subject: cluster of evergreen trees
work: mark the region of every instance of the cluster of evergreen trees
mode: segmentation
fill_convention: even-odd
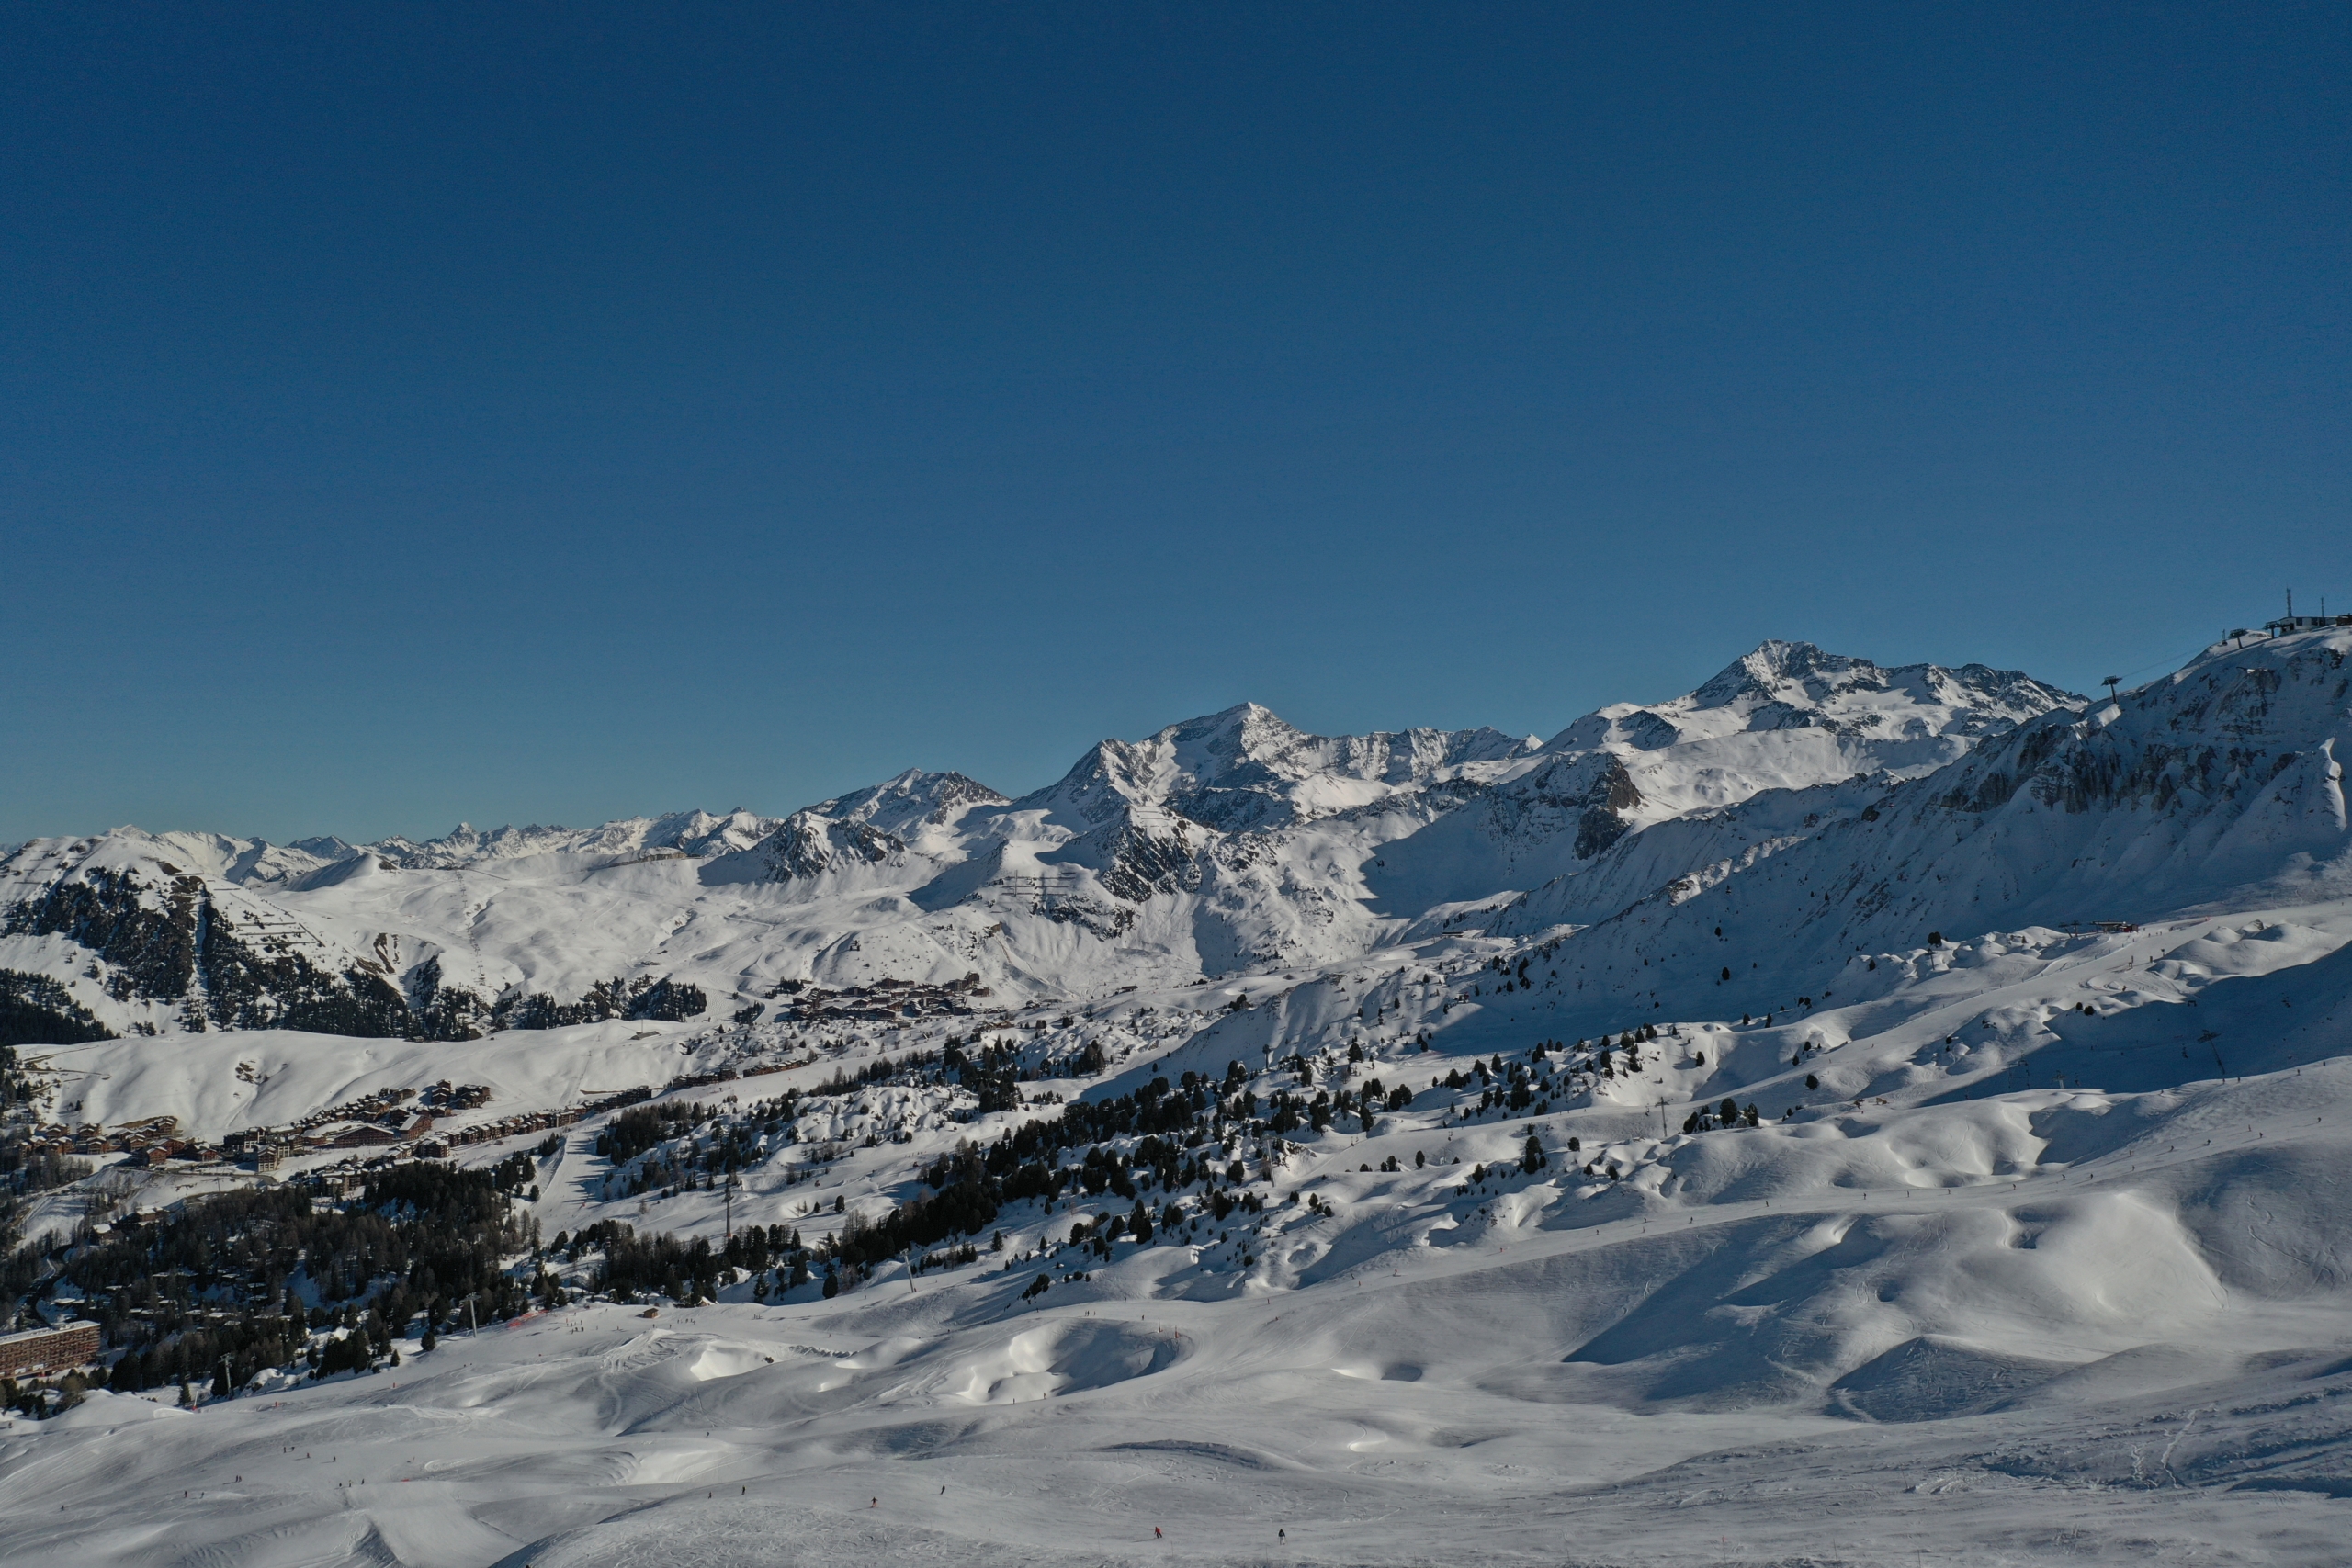
[[[1089,1227],[1080,1241],[1106,1243],[1125,1235],[1144,1243],[1170,1225],[1204,1213],[1220,1222],[1238,1205],[1257,1209],[1255,1198],[1232,1190],[1244,1179],[1240,1163],[1227,1157],[1227,1139],[1260,1131],[1243,1069],[1234,1062],[1221,1082],[1187,1071],[1175,1085],[1158,1076],[1128,1095],[1096,1102],[1074,1101],[1056,1122],[1028,1121],[984,1148],[967,1146],[933,1161],[921,1175],[928,1192],[875,1220],[854,1215],[824,1248],[822,1261],[831,1269],[869,1270],[875,1264],[959,1236],[976,1236],[994,1224],[1003,1206],[1024,1201],[1050,1204],[1066,1192],[1109,1193],[1136,1205],[1132,1213]],[[1155,1187],[1167,1195],[1156,1224],[1142,1193]]]
[[[968,1055],[952,1043],[944,1052],[944,1066],[956,1074],[963,1086],[977,1095],[978,1111],[983,1114],[1017,1109],[1021,1102],[1017,1085],[1021,1076],[1018,1048],[1010,1043],[981,1043],[976,1054]]]
[[[491,999],[461,987],[445,984],[437,957],[420,968],[413,981],[414,992],[401,1032],[412,1038],[449,1041],[472,1040],[492,1031],[511,1029],[538,1030],[621,1019],[678,1021],[699,1016],[707,1010],[707,996],[697,987],[664,977],[614,977],[594,983],[577,1002],[565,1003],[544,992],[512,992]]]
[[[112,1385],[132,1391],[194,1378],[225,1389],[307,1354],[319,1372],[373,1365],[421,1317],[428,1344],[469,1299],[477,1321],[495,1321],[562,1296],[530,1222],[516,1219],[508,1195],[536,1189],[537,1161],[519,1153],[483,1171],[412,1161],[371,1174],[359,1199],[336,1206],[297,1185],[196,1198],[164,1214],[127,1220],[105,1236],[85,1233],[59,1257],[15,1251],[0,1281],[15,1299],[57,1270],[79,1289],[113,1352]],[[621,1296],[658,1292],[678,1302],[710,1296],[746,1272],[762,1296],[823,1277],[828,1294],[893,1258],[934,1269],[977,1261],[979,1238],[1009,1205],[1109,1194],[1130,1207],[1074,1224],[1069,1241],[1100,1255],[1259,1209],[1233,1143],[1352,1115],[1369,1132],[1378,1112],[1411,1103],[1407,1084],[1305,1093],[1314,1065],[1295,1055],[1302,1091],[1275,1090],[1263,1111],[1238,1062],[1218,1079],[1187,1071],[1175,1083],[1158,1076],[1124,1097],[1070,1103],[1055,1121],[1028,1120],[984,1146],[966,1145],[923,1168],[922,1194],[877,1217],[848,1213],[840,1231],[812,1247],[787,1227],[748,1225],[721,1241],[639,1233],[614,1221],[557,1238],[552,1252],[574,1263],[592,1262],[597,1287]],[[741,1110],[689,1102],[629,1107],[601,1131],[596,1148],[637,1183],[711,1184],[758,1160],[799,1109],[799,1097],[788,1094]],[[1442,1080],[1453,1089],[1482,1088],[1481,1106],[1523,1110],[1578,1077],[1637,1070],[1654,1031],[1640,1028],[1590,1046],[1542,1041],[1521,1060],[1477,1060]],[[974,1038],[940,1053],[876,1062],[824,1088],[832,1093],[899,1078],[938,1083],[952,1076],[999,1108],[1017,1102],[1018,1049]],[[1549,1162],[1532,1128],[1517,1166],[1531,1177]],[[1727,1100],[1690,1127],[1756,1121]],[[0,1048],[0,1097],[12,1092],[13,1055]]]
[[[52,884],[37,897],[11,905],[0,916],[0,935],[62,935],[88,950],[110,965],[109,990],[118,998],[180,1001],[187,996],[197,969],[197,910],[204,888],[200,877],[179,875],[167,887],[152,889],[130,871],[91,867],[79,877]]]
[[[601,1253],[595,1277],[599,1288],[618,1296],[658,1292],[680,1303],[717,1295],[729,1270],[757,1273],[782,1266],[786,1286],[808,1280],[809,1253],[797,1231],[781,1226],[745,1225],[715,1246],[707,1236],[683,1240],[667,1233],[640,1235],[626,1224],[606,1220],[571,1235],[560,1234],[551,1248],[575,1262]]]
[[[700,987],[664,977],[612,978],[594,984],[578,1001],[564,1003],[545,993],[516,993],[492,1000],[442,983],[436,960],[419,974],[413,1000],[382,976],[352,964],[338,971],[322,967],[301,949],[244,939],[233,920],[219,917],[201,877],[181,874],[156,887],[127,870],[91,868],[0,911],[0,934],[61,935],[87,949],[108,965],[110,995],[180,1003],[190,1026],[237,1029],[280,1028],[356,1037],[468,1040],[495,1029],[542,1029],[616,1019],[680,1021],[702,1015],[708,1002]],[[62,1043],[107,1035],[52,982],[0,970],[0,1043]]]
[[[266,1368],[305,1364],[317,1376],[370,1368],[395,1355],[393,1343],[421,1325],[424,1349],[452,1326],[494,1323],[565,1298],[551,1261],[594,1259],[596,1285],[622,1296],[657,1292],[681,1302],[714,1295],[733,1274],[775,1269],[778,1289],[809,1280],[812,1254],[793,1229],[748,1225],[722,1242],[639,1234],[609,1221],[538,1250],[536,1222],[519,1217],[508,1197],[534,1182],[536,1161],[519,1153],[485,1170],[462,1170],[436,1162],[408,1162],[371,1174],[359,1198],[335,1206],[312,1189],[294,1184],[197,1197],[159,1214],[122,1218],[102,1235],[87,1227],[68,1246],[46,1256],[35,1247],[13,1253],[5,1281],[12,1303],[62,1280],[80,1296],[80,1314],[99,1323],[110,1364],[105,1386],[125,1393],[192,1382],[224,1396]],[[0,1397],[36,1415],[51,1408],[32,1388],[8,1388]]]
[[[607,1191],[629,1197],[653,1189],[707,1188],[761,1159],[760,1139],[779,1137],[798,1109],[798,1095],[791,1091],[729,1115],[701,1102],[662,1103],[628,1109],[616,1115],[598,1135],[595,1149],[616,1168],[606,1179]],[[658,1158],[639,1157],[660,1150]]]
[[[1590,1077],[1598,1069],[1593,1066],[1566,1068],[1557,1081],[1544,1071],[1544,1045],[1532,1049],[1529,1061],[1507,1059],[1498,1054],[1489,1061],[1474,1059],[1467,1073],[1453,1068],[1442,1082],[1444,1087],[1459,1090],[1476,1087],[1482,1090],[1474,1113],[1482,1114],[1494,1110],[1541,1114],[1548,1111],[1552,1094],[1572,1092],[1578,1077]]]
[[[1660,1038],[1654,1025],[1629,1029],[1614,1040],[1605,1032],[1591,1045],[1579,1039],[1572,1047],[1556,1041],[1541,1041],[1531,1048],[1524,1062],[1497,1054],[1489,1060],[1473,1059],[1467,1071],[1456,1067],[1432,1085],[1460,1090],[1476,1088],[1482,1091],[1476,1112],[1545,1113],[1554,1097],[1563,1097],[1589,1089],[1599,1081],[1638,1073],[1645,1067],[1642,1047]],[[1563,1059],[1555,1069],[1549,1059],[1555,1053]]]
[[[552,1274],[518,1278],[504,1260],[536,1247],[536,1224],[517,1217],[506,1195],[532,1179],[536,1165],[520,1154],[489,1170],[461,1170],[428,1161],[395,1165],[370,1176],[360,1198],[338,1207],[307,1186],[290,1184],[199,1196],[156,1214],[121,1216],[103,1235],[87,1226],[62,1249],[47,1254],[38,1246],[14,1250],[1,1282],[13,1307],[62,1277],[80,1295],[80,1314],[98,1323],[112,1360],[107,1386],[128,1393],[194,1380],[225,1394],[263,1370],[312,1356],[319,1374],[372,1364],[421,1316],[427,1336],[462,1315],[468,1297],[477,1323],[508,1318],[555,1293]],[[309,1348],[314,1333],[344,1332],[315,1353]]]
[[[540,1030],[615,1020],[681,1021],[705,1013],[708,999],[700,987],[664,976],[657,980],[641,975],[630,980],[617,976],[593,984],[578,1002],[560,1004],[548,993],[527,993],[501,998],[491,1010],[490,1021],[493,1029]]]
[[[1685,1134],[1742,1126],[1754,1127],[1760,1125],[1760,1111],[1753,1101],[1744,1111],[1728,1096],[1716,1108],[1702,1107],[1687,1118],[1682,1129]]]
[[[76,1043],[116,1037],[62,984],[45,976],[0,968],[0,1048],[21,1044],[55,1044]]]

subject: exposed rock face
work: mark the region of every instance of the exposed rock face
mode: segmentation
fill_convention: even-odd
[[[1917,665],[1889,669],[1801,643],[1765,643],[1683,698],[1600,709],[1544,743],[1487,728],[1314,736],[1251,703],[1091,748],[1053,784],[1013,799],[963,774],[916,770],[780,817],[689,811],[576,829],[534,825],[357,844],[327,836],[284,847],[203,833],[115,832],[82,840],[41,840],[0,858],[0,966],[50,978],[103,1028],[300,1029],[442,1039],[605,1019],[698,1017],[714,997],[741,1004],[787,979],[842,991],[880,983],[938,984],[970,973],[1005,995],[1082,992],[1356,954],[1470,907],[1579,924],[1669,889],[1683,901],[1710,896],[1981,746],[1998,761],[1944,778],[1939,797],[1991,811],[2030,784],[2058,802],[2090,803],[2136,792],[2167,803],[2222,787],[2263,713],[2263,694],[2213,698],[2219,729],[2120,758],[2106,739],[2060,735],[2082,701],[2013,671]]]
[[[1006,804],[1006,796],[957,773],[933,773],[910,770],[887,782],[796,812],[752,850],[759,875],[774,882],[817,878],[844,869],[901,863],[910,852],[911,841],[931,839],[973,807]]]
[[[390,965],[377,956],[333,953],[308,932],[265,926],[250,935],[223,915],[203,877],[182,874],[153,884],[127,869],[88,865],[5,908],[0,935],[62,938],[88,956],[81,979],[96,979],[107,998],[176,1003],[179,1021],[187,1029],[282,1029],[363,1037],[467,1039],[496,1027],[541,1028],[607,1018],[682,1018],[698,1015],[707,1003],[698,987],[650,976],[601,983],[574,1003],[519,990],[493,1000],[444,982],[437,955],[416,967],[404,989]],[[0,1009],[24,1029],[45,1018],[51,1043],[111,1035],[62,982],[10,970],[0,988]]]
[[[1955,762],[1923,778],[1858,781],[1805,798],[1811,809],[1792,817],[1799,792],[1761,795],[1729,811],[1656,828],[1639,836],[1711,834],[1726,868],[1619,906],[1629,916],[1577,939],[1586,968],[1623,962],[1637,926],[1654,961],[1661,952],[1698,963],[1721,942],[1770,941],[1787,962],[1817,961],[1945,931],[2162,918],[2180,911],[2273,897],[2322,899],[2352,892],[2352,837],[2339,758],[2352,746],[2352,628],[2338,627],[2212,650],[2170,677],[2081,711],[2055,710],[1992,736]],[[1500,929],[1530,931],[1573,919],[1574,877],[1532,892]]]

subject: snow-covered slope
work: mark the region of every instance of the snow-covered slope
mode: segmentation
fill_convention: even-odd
[[[485,833],[463,823],[446,837],[417,843],[397,838],[360,847],[360,851],[403,869],[454,869],[547,855],[568,855],[605,860],[667,851],[690,855],[708,855],[748,848],[778,827],[775,821],[739,808],[720,818],[699,810],[614,821],[588,830],[534,826],[504,827]]]
[[[1422,729],[1339,738],[1306,736],[1254,703],[1170,728],[1141,743],[1103,741],[1060,782],[1024,801],[1076,821],[1100,825],[1123,811],[1164,812],[1222,832],[1265,831],[1314,820],[1442,783],[1495,777],[1534,747],[1489,728],[1453,732]]]
[[[786,1551],[831,1561],[1467,1562],[1829,1561],[2340,1561],[2339,1502],[2352,1480],[2342,1338],[2352,1317],[2352,1235],[2344,1226],[2352,908],[2077,937],[2042,929],[1973,935],[1962,952],[1912,950],[1792,1024],[1744,1028],[1686,1011],[1603,1079],[1558,1051],[1536,1068],[1563,1096],[1514,1111],[1425,1081],[1544,1041],[1563,987],[1542,983],[1543,952],[1481,939],[1307,978],[1237,1013],[1214,997],[1138,992],[1066,1021],[1026,1010],[998,1025],[1040,1062],[1084,1039],[1106,1047],[1105,1094],[1146,1073],[1233,1059],[1261,1099],[1301,1087],[1289,1053],[1305,1044],[1317,1090],[1402,1080],[1419,1093],[1372,1128],[1227,1129],[1240,1180],[1145,1187],[1161,1234],[1100,1253],[1069,1235],[1129,1204],[1111,1194],[1004,1205],[975,1235],[978,1259],[911,1274],[892,1263],[837,1299],[737,1280],[705,1304],[582,1304],[425,1347],[411,1324],[399,1368],[314,1383],[282,1375],[192,1418],[135,1395],[99,1393],[60,1419],[0,1429],[0,1553],[68,1562],[369,1559],[401,1563],[718,1562]],[[820,1077],[874,1057],[877,1031],[805,1067],[723,1088],[807,1095],[733,1194],[618,1186],[592,1120],[532,1166],[546,1235],[614,1219],[713,1240],[729,1220],[821,1235],[918,1195],[925,1162],[996,1138],[1082,1083],[1029,1082],[1035,1106],[973,1117],[968,1096],[909,1077],[826,1094]],[[660,1072],[661,1051],[706,1071],[756,1045],[670,1024],[642,1046],[596,1031],[494,1047],[486,1079],[518,1100],[549,1060],[594,1060],[597,1075]],[[338,1041],[352,1071],[320,1081],[299,1037],[213,1035],[185,1054],[249,1053],[266,1095],[334,1096],[433,1070],[426,1045]],[[168,1089],[129,1040],[72,1052],[79,1103],[111,1123]],[[2261,1056],[2182,1057],[2168,1021],[2193,1001],[2201,1032],[2250,1045],[2289,1001],[2306,1031]],[[1759,1126],[1680,1133],[1685,1112],[1731,1096],[1770,1107]],[[1938,1048],[1955,1017],[1984,1015],[2002,1032],[1962,1053]],[[139,1197],[164,1203],[203,1179],[154,1173]],[[539,1142],[537,1132],[460,1156],[482,1164]],[[1260,1212],[1213,1213],[1213,1191],[1253,1195]],[[71,1219],[72,1191],[48,1198],[37,1224]]]
[[[2080,707],[2084,700],[2017,672],[1972,664],[1954,670],[1926,663],[1888,669],[1800,642],[1765,642],[1684,698],[1647,706],[1614,705],[1584,718],[1548,743],[1549,751],[1609,749],[1632,759],[1636,784],[1668,810],[1729,804],[1768,784],[1784,787],[1855,773],[1883,772],[1898,777],[1916,776],[1959,758],[1973,743],[2062,707]],[[1644,765],[1684,747],[1671,767]],[[1809,744],[1813,756],[1789,746],[1792,738]]]
[[[1057,783],[1014,801],[961,774],[914,772],[775,820],[743,811],[631,818],[584,830],[527,826],[355,846],[329,838],[285,847],[194,833],[115,833],[25,845],[0,864],[0,965],[53,979],[108,1028],[286,1027],[447,1038],[597,1010],[594,987],[662,986],[664,1007],[772,1001],[778,984],[945,983],[973,973],[993,990],[1028,995],[1105,994],[1125,985],[1342,960],[1566,874],[1588,874],[1578,912],[1611,908],[1786,836],[1770,805],[1693,831],[1648,835],[1765,794],[1848,785],[1818,808],[1849,809],[1858,779],[1894,780],[2074,699],[2012,672],[1922,666],[1889,671],[1800,644],[1769,643],[1675,703],[1603,709],[1542,746],[1490,729],[1312,737],[1253,704],[1091,750]]]
[[[2095,705],[1992,671],[1886,671],[1774,644],[1678,705],[1606,711],[1538,750],[1487,735],[1306,738],[1249,708],[1094,750],[1055,786],[1012,801],[951,775],[914,773],[681,855],[623,835],[445,866],[129,831],[17,851],[0,966],[54,977],[117,1024],[257,1008],[307,974],[409,997],[428,962],[497,998],[622,980],[609,1014],[459,1042],[257,1028],[92,1040],[34,1053],[53,1122],[118,1128],[169,1114],[199,1138],[394,1105],[447,1078],[488,1097],[439,1123],[463,1136],[459,1164],[528,1159],[527,1207],[548,1236],[614,1221],[718,1243],[754,1224],[834,1246],[940,1190],[944,1162],[984,1158],[1000,1187],[963,1187],[974,1257],[871,1256],[833,1299],[778,1273],[729,1280],[706,1305],[639,1295],[424,1344],[405,1325],[401,1368],[317,1383],[278,1371],[195,1418],[122,1394],[0,1434],[0,1555],[71,1562],[2338,1562],[2352,1474],[2352,1233],[2343,1219],[2352,1091],[2352,853],[2339,760],[2352,734],[2352,626],[2211,650],[2171,677]],[[172,1163],[43,1193],[27,1221],[62,1236],[106,1201],[155,1207],[246,1177]],[[547,1115],[640,1088],[681,1118],[655,1145],[612,1153],[612,1110],[548,1130]],[[705,1010],[644,1006],[652,976],[702,988]],[[1446,884],[1445,841],[1491,857]],[[296,1154],[285,1176],[374,1152]],[[552,1258],[575,1290],[601,1265]]]
[[[1451,900],[1475,900],[1585,872],[1631,833],[1738,805],[1766,792],[1801,791],[1849,781],[1914,778],[1951,762],[1984,740],[2052,712],[2080,708],[2086,701],[2015,672],[1971,665],[1953,671],[1928,664],[1886,669],[1803,643],[1767,642],[1684,697],[1647,706],[1614,704],[1579,720],[1545,743],[1541,762],[1386,853],[1372,886],[1395,905],[1422,908]],[[1684,861],[1648,888],[1721,857]],[[1641,860],[1653,866],[1666,846],[1651,843]]]
[[[2199,912],[2324,901],[2352,896],[2352,855],[2340,759],[2352,746],[2352,629],[2335,627],[2207,652],[2173,675],[2081,714],[2060,710],[1995,739],[1950,766],[1893,787],[1862,809],[1824,819],[1814,832],[1736,874],[1672,883],[1576,938],[1576,974],[1590,982],[1645,968],[1644,989],[1703,984],[1729,967],[1724,1007],[1767,1006],[1791,985],[1833,976],[1858,952],[1919,945],[1932,934],[2098,921],[2144,923]],[[1575,882],[1568,879],[1532,892],[1496,929],[1529,934],[1577,919]]]

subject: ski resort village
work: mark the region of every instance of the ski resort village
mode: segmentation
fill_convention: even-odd
[[[1058,1563],[2341,1563],[2352,1547],[2352,853],[2342,772],[2352,738],[2352,616],[2234,632],[2157,679],[2083,695],[1985,666],[1885,668],[1796,641],[1766,643],[1682,698],[1603,707],[1549,737],[1423,729],[1322,738],[1249,705],[1090,750],[1052,786],[1013,798],[960,773],[911,772],[775,819],[741,810],[358,843],[120,829],[16,845],[0,862],[0,1070],[11,1232],[0,1299],[0,1562],[231,1564]]]

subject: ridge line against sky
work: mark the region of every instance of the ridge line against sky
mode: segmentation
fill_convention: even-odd
[[[25,10],[0,61],[8,203],[0,219],[0,579],[10,668],[0,698],[0,842],[116,825],[358,839],[741,805],[774,816],[920,765],[1022,793],[1093,744],[1252,699],[1312,732],[1474,726],[1546,735],[1600,705],[1679,695],[1768,637],[1881,662],[1985,663],[2085,692],[2297,604],[2349,609],[2351,12],[2320,6],[1752,9],[1509,6],[706,7],[662,17],[606,5],[380,12]]]

